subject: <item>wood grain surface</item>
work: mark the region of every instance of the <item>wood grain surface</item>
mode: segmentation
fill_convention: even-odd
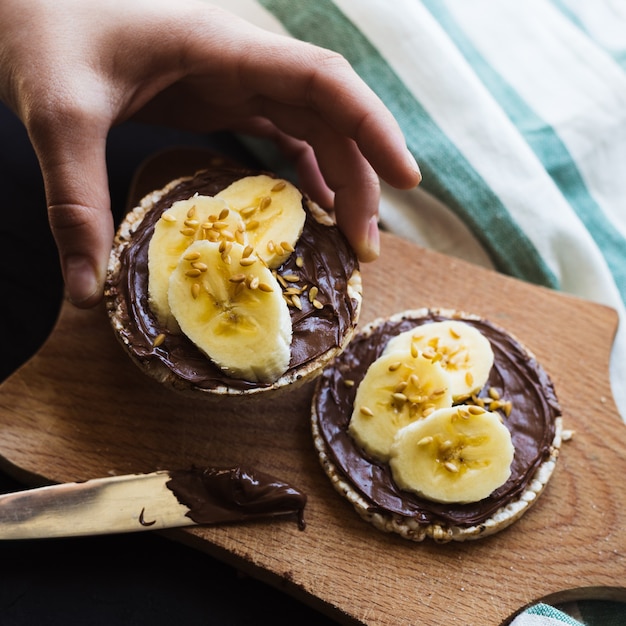
[[[320,467],[313,448],[309,426],[310,384],[276,402],[247,405],[213,404],[202,397],[190,399],[161,388],[132,364],[114,337],[103,307],[83,312],[64,302],[55,329],[38,354],[0,386],[0,457],[3,468],[30,485],[73,481],[111,475],[198,466],[246,463],[291,482],[309,494],[304,532],[290,519],[228,526],[170,530],[162,534],[207,552],[319,608],[339,622],[381,626],[459,624],[470,626],[494,626],[508,621],[517,610],[543,597],[551,601],[588,597],[626,599],[626,428],[614,405],[609,386],[608,360],[618,319],[614,310],[521,282],[418,247],[383,232],[381,259],[362,267],[364,290],[363,325],[376,317],[423,306],[456,308],[481,315],[517,335],[536,355],[553,380],[563,409],[565,428],[573,431],[573,438],[564,444],[553,478],[541,498],[519,522],[495,536],[464,544],[414,543],[379,532],[361,520],[332,487]]]

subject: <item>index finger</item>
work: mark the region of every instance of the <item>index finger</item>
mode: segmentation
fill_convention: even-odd
[[[199,12],[194,21],[194,31],[198,36],[189,36],[184,39],[184,64],[193,76],[209,78],[226,105],[241,106],[245,101],[251,106],[256,98],[311,110],[338,134],[354,140],[360,151],[381,178],[393,186],[400,188],[411,188],[420,183],[421,175],[417,163],[407,148],[405,139],[397,121],[382,101],[358,75],[344,57],[336,52],[283,35],[278,35],[260,28],[231,14],[225,14],[216,6]],[[215,50],[219,49],[218,64]],[[183,24],[188,31],[189,22]]]
[[[403,134],[396,120],[381,100],[355,72],[344,57],[334,52],[304,43],[288,40],[288,44],[277,37],[258,58],[243,57],[240,64],[240,80],[266,98],[289,104],[312,109],[337,133],[353,139],[361,152],[380,176],[391,185],[398,188],[411,188],[420,183],[421,175],[417,163],[407,148]]]

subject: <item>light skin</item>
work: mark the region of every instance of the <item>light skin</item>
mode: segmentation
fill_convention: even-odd
[[[318,47],[269,33],[213,6],[194,0],[0,0],[0,96],[24,123],[40,163],[44,181],[50,225],[56,241],[69,300],[80,307],[89,308],[100,302],[113,233],[105,158],[107,134],[112,126],[131,119],[201,132],[228,130],[267,137],[275,141],[296,164],[302,187],[323,206],[335,208],[338,224],[363,262],[378,257],[378,225],[379,177],[396,188],[409,189],[422,179],[394,117],[341,56]]]

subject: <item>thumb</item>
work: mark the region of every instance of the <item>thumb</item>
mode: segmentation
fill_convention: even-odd
[[[49,222],[57,247],[67,294],[70,301],[80,308],[88,308],[96,305],[102,298],[107,264],[113,237],[113,220],[111,215],[105,154],[106,148],[106,132],[98,133],[93,127],[81,130],[75,127],[69,132],[55,131],[31,138],[40,163],[46,192]]]

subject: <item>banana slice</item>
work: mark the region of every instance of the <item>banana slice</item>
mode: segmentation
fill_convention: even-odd
[[[399,430],[391,447],[389,464],[395,481],[400,488],[411,491],[429,500],[445,503],[463,503],[476,502],[488,496],[509,479],[514,450],[509,431],[496,413],[490,412],[473,405],[458,405],[450,408],[439,409],[424,419],[413,423]]]
[[[440,363],[449,376],[452,396],[455,403],[480,391],[486,382],[494,361],[494,355],[489,340],[477,329],[469,324],[455,320],[448,320],[421,325],[398,335],[389,341],[383,354],[413,350],[417,350],[425,357]]]
[[[413,421],[422,419],[435,409],[450,406],[452,402],[448,378],[445,372],[438,363],[420,356],[413,356],[409,353],[396,352],[382,356],[371,364],[357,390],[352,414],[348,430],[357,443],[370,455],[384,462],[388,460],[391,446],[397,431]]]
[[[302,195],[298,189],[286,180],[273,178],[266,175],[257,175],[239,179],[217,194],[216,198],[226,201],[231,208],[238,211],[244,223],[249,242],[255,249],[256,254],[271,268],[277,268],[288,258],[301,234],[304,226],[306,214],[302,206]]]
[[[155,224],[154,233],[150,241],[148,252],[148,270],[149,274],[148,289],[150,306],[160,323],[175,333],[178,329],[177,321],[172,316],[167,296],[170,276],[178,264],[181,256],[191,243],[200,239],[208,239],[212,241],[233,241],[240,239],[239,243],[245,243],[239,213],[231,211],[225,201],[212,197],[198,195],[186,200],[176,202],[166,210]]]
[[[245,247],[235,242],[212,242],[202,239],[187,248],[170,278],[168,293],[169,304],[182,332],[228,375],[254,382],[268,383],[276,380],[288,369],[292,331],[290,314],[280,286],[270,270]]]

